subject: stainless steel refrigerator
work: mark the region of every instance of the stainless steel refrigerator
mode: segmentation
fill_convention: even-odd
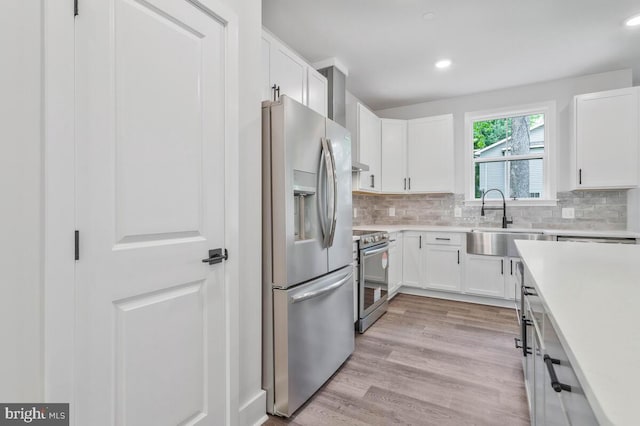
[[[277,102],[263,102],[263,386],[267,393],[267,412],[289,417],[337,370],[354,350],[352,247],[351,148],[350,133],[338,124],[286,96],[281,96]]]

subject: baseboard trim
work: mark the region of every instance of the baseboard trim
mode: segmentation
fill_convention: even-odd
[[[257,426],[261,425],[268,420],[268,416],[266,414],[266,393],[264,390],[260,390],[257,394],[240,408],[238,419],[240,426]]]
[[[437,298],[441,299],[457,301],[494,306],[515,309],[515,301],[511,300],[493,298],[454,293],[442,292],[424,289],[402,286],[398,291],[398,293],[420,296]]]

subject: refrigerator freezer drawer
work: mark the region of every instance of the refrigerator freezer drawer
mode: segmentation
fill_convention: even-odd
[[[276,414],[289,417],[330,378],[354,350],[353,305],[353,285],[352,266],[346,267],[312,282],[286,290],[273,289],[274,317],[274,339],[275,395],[274,410]]]

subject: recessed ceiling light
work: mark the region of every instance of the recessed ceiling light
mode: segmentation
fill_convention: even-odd
[[[448,59],[442,59],[444,60],[439,60],[439,61],[435,63],[435,66],[440,69],[444,69],[450,67],[452,63],[452,61]]]
[[[629,27],[635,26],[639,26],[640,24],[640,14],[638,15],[636,15],[630,18],[625,21],[626,26],[631,26]]]
[[[431,20],[435,17],[435,13],[431,12],[427,12],[422,15],[422,16],[424,20]]]

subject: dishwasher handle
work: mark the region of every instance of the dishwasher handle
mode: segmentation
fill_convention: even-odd
[[[339,281],[319,290],[311,291],[298,295],[290,297],[290,303],[296,303],[304,301],[313,298],[317,297],[330,292],[340,287],[352,279],[354,273],[350,272],[344,278]]]

